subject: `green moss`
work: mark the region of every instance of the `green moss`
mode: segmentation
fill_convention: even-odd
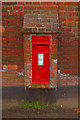
[[[36,88],[37,86],[37,84],[33,84],[32,83],[31,88]]]
[[[45,85],[43,84],[33,84],[32,83],[31,88],[45,88]]]

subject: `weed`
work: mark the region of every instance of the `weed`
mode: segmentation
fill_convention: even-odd
[[[27,101],[22,100],[22,107],[23,109],[32,108],[39,109],[43,108],[47,108],[49,105],[49,103],[46,103],[37,101],[33,102]]]
[[[51,110],[58,110],[58,108],[59,108],[57,104],[53,104],[51,108],[53,109]]]

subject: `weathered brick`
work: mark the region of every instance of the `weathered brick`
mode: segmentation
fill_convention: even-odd
[[[45,6],[40,6],[40,5],[36,7],[38,11],[39,10],[44,10],[45,8]]]
[[[6,11],[2,11],[2,16],[7,16],[8,14],[8,12]]]
[[[3,37],[7,37],[8,35],[8,33],[7,32],[3,32],[2,35]]]
[[[68,11],[74,11],[74,7],[72,6],[73,7],[68,7]]]
[[[16,41],[18,39],[14,38],[3,38],[5,42],[6,41]]]
[[[55,2],[41,2],[42,5],[55,5]]]
[[[74,21],[74,18],[72,17],[67,17],[67,21]]]
[[[8,65],[8,70],[16,70],[17,69],[17,65]]]
[[[16,26],[16,22],[10,22],[9,21],[8,26]]]
[[[63,5],[65,3],[63,2],[58,2],[55,4],[59,5]]]
[[[2,2],[2,5],[16,5],[18,3],[16,2]]]
[[[9,12],[9,16],[13,17],[17,15],[17,12],[11,11]]]
[[[20,10],[20,6],[13,6],[13,10]]]
[[[19,2],[16,4],[20,5],[24,5],[24,2]]]
[[[64,5],[67,5],[70,6],[68,5],[73,6],[78,6],[79,3],[77,2],[64,2]]]
[[[61,24],[63,24],[63,26],[76,26],[76,23],[74,22],[65,22]]]
[[[23,12],[18,12],[19,17],[20,16],[23,16]]]
[[[66,17],[59,17],[59,20],[62,21],[66,21]]]
[[[33,2],[33,5],[40,5],[40,2]]]
[[[9,31],[11,32],[12,31],[16,32],[14,31],[18,31],[18,28],[16,27],[8,27],[4,30]]]
[[[67,11],[67,7],[63,6],[59,6],[59,10],[62,10]]]
[[[7,5],[6,10],[12,10],[12,6],[8,6]]]
[[[36,10],[36,6],[32,5],[28,5],[30,6],[24,6],[24,9],[27,10]]]
[[[20,18],[18,17],[7,17],[6,16],[5,21],[19,21]]]
[[[34,3],[32,2],[25,2],[26,5],[30,4],[30,5]]]

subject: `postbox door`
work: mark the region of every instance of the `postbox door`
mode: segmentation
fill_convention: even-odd
[[[40,42],[39,39],[40,36],[33,36],[32,39],[32,83],[49,83],[50,81],[50,36],[43,36],[42,39],[42,43],[40,39]],[[39,41],[39,42],[38,44],[36,41]],[[35,43],[37,44],[34,44]]]

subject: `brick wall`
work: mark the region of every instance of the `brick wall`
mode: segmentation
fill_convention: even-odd
[[[78,84],[78,77],[77,79],[78,71],[78,4],[80,3],[72,2],[61,2],[59,3],[58,1],[57,5],[58,3],[59,13],[59,18],[60,28],[62,31],[62,33],[60,33],[58,44],[59,45],[58,48],[58,69],[60,73],[59,72],[59,77],[58,84],[61,85],[74,85]]]
[[[23,36],[21,32],[21,28],[23,27],[23,11],[24,5],[23,3],[11,2],[3,2],[2,5],[2,23],[3,27],[2,31],[3,29],[2,38],[2,55],[3,55],[2,59],[3,65],[3,84],[4,86],[13,85],[11,86],[19,85],[23,85],[23,81],[24,82],[22,78],[19,74],[19,72],[23,72],[24,65],[23,52]],[[7,68],[9,68],[8,65],[10,65],[10,69]],[[17,67],[14,67],[15,66]]]
[[[64,2],[62,3],[57,3],[59,8],[59,17],[60,27],[62,31],[61,35],[60,33],[59,44],[59,51],[58,49],[59,55],[59,68],[61,71],[61,73],[67,73],[71,74],[75,75],[73,74],[77,75],[78,73],[78,3],[74,2],[70,3],[72,2]]]
[[[23,36],[22,31],[23,25],[24,9],[26,6],[26,10],[25,13],[29,15],[34,14],[45,14],[46,16],[47,17],[50,13],[51,17],[54,16],[56,8],[57,8],[58,12],[59,22],[61,33],[59,33],[58,46],[58,69],[59,77],[58,84],[61,85],[72,85],[73,82],[73,85],[77,84],[77,80],[76,76],[78,73],[78,31],[78,3],[74,2],[40,2],[24,2],[3,2],[2,11],[2,22],[3,28],[2,26],[3,35],[2,33],[3,41],[3,47],[2,51],[3,59],[2,58],[3,66],[3,85],[7,86],[10,82],[8,82],[12,80],[14,81],[10,84],[14,86],[15,86],[17,78],[19,78],[18,80],[18,84],[16,85],[23,85],[24,83],[24,79],[20,75],[24,76],[23,75],[24,65],[24,51]],[[12,66],[11,70],[8,69],[9,64],[11,66]],[[14,71],[15,71],[17,75],[15,78],[14,76]],[[9,75],[10,74],[14,77],[10,77]],[[19,80],[20,79],[23,81],[19,82]],[[14,67],[14,66],[16,66],[15,70]],[[75,80],[73,79],[74,77],[75,79]],[[45,22],[46,24],[46,19]],[[9,74],[8,72],[9,70]],[[11,72],[12,70],[13,72]],[[7,78],[6,76],[7,74]],[[70,80],[72,79],[72,81]],[[71,84],[70,82],[71,81]]]

